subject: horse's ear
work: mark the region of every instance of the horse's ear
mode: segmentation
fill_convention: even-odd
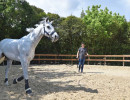
[[[48,24],[49,23],[49,19],[47,19]]]
[[[49,22],[52,24],[53,22],[54,21]]]
[[[48,21],[48,17],[42,19],[46,20],[44,21],[47,22]]]

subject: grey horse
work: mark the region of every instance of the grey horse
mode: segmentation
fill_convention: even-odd
[[[44,19],[40,22],[41,23],[36,25],[36,28],[28,28],[25,30],[29,32],[29,34],[19,39],[4,39],[1,41],[0,42],[0,56],[1,62],[3,61],[6,56],[7,60],[7,66],[5,72],[5,81],[4,81],[7,86],[8,84],[8,73],[11,66],[13,60],[21,62],[23,73],[23,75],[18,78],[17,78],[13,80],[13,84],[16,84],[22,80],[25,79],[25,90],[26,94],[31,94],[32,92],[31,88],[29,87],[28,76],[28,68],[30,64],[30,62],[34,57],[35,53],[35,49],[42,37],[45,36],[51,39],[52,42],[56,42],[59,38],[59,36],[55,31],[54,27],[52,26],[52,22],[47,21],[47,19]]]

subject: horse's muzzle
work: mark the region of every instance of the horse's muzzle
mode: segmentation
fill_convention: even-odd
[[[55,42],[59,39],[59,35],[55,32],[52,36],[51,40],[53,41],[51,42]]]

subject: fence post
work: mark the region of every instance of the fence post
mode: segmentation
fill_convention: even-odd
[[[56,65],[57,54],[55,57],[55,63]]]
[[[125,58],[123,54],[123,66],[125,66],[125,60],[124,62]]]
[[[73,56],[71,54],[71,60],[72,58],[71,63],[73,66]]]
[[[89,60],[90,58],[88,54],[88,56],[88,66],[89,64]]]
[[[40,55],[39,54],[38,59],[39,57],[38,64],[40,64]]]
[[[104,58],[104,65],[106,65],[106,55]]]

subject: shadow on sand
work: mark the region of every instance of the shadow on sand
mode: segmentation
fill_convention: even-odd
[[[105,73],[103,72],[85,72],[88,73],[100,74]]]
[[[15,85],[14,85],[11,83],[16,76],[19,76],[16,74],[22,73],[22,71],[21,67],[16,67],[16,66],[11,70],[10,75],[10,80],[13,80],[10,83],[10,84],[7,88],[2,81],[0,85],[2,86],[3,90],[0,91],[1,94],[0,97],[2,94],[6,96],[2,96],[5,97],[4,100],[18,100],[24,99],[31,100],[39,100],[41,97],[42,96],[53,93],[64,92],[70,92],[70,91],[74,92],[83,91],[91,93],[98,93],[98,90],[96,89],[87,88],[79,85],[78,84],[72,85],[71,84],[73,81],[74,80],[70,81],[71,80],[67,81],[66,80],[60,81],[53,81],[53,79],[57,79],[58,80],[60,78],[66,79],[68,77],[75,76],[79,76],[83,75],[76,72],[68,71],[64,71],[60,72],[56,69],[47,69],[45,70],[40,68],[36,68],[36,71],[34,68],[30,68],[29,75],[30,75],[29,78],[30,87],[31,87],[34,93],[32,97],[26,96],[24,90],[24,81],[21,82]],[[0,79],[1,80],[3,81],[5,79]],[[1,77],[0,78],[5,78],[3,77],[5,76]],[[18,70],[20,71],[17,71]],[[6,98],[7,96],[7,99]]]

